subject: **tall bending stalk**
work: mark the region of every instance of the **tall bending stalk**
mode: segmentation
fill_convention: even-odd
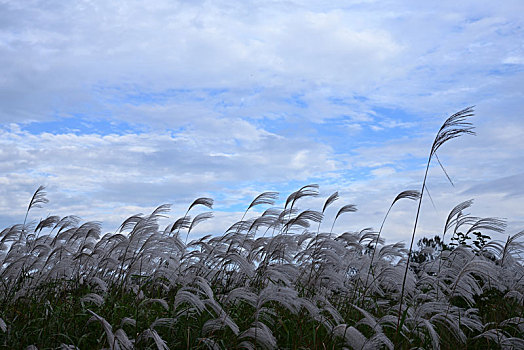
[[[391,210],[396,202],[402,199],[406,199],[415,200],[419,199],[421,195],[419,191],[413,190],[407,190],[398,194],[392,202],[386,213],[379,230],[378,233],[373,251],[370,262],[370,265],[364,286],[365,290],[366,290],[368,286],[368,282],[370,274],[373,268],[373,263],[376,250],[380,240],[381,233],[383,229],[386,220]]]
[[[397,336],[400,331],[400,323],[402,315],[403,298],[404,298],[406,280],[408,272],[412,249],[419,217],[424,191],[426,187],[426,182],[429,169],[432,158],[436,156],[436,152],[443,144],[452,139],[465,134],[475,135],[473,124],[467,121],[466,118],[473,116],[473,107],[468,107],[450,116],[443,124],[436,135],[429,154],[424,177],[421,188],[419,201],[410,244],[410,248],[408,253],[401,291],[400,300],[397,323]]]
[[[357,211],[357,207],[355,205],[351,204],[347,205],[345,205],[339,209],[333,221],[329,235],[329,237],[331,237],[335,223],[336,223],[336,221],[341,214],[349,212],[355,212]]]

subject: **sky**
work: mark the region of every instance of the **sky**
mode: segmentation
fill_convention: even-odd
[[[320,185],[320,196],[296,203],[303,209],[319,210],[329,195],[337,190],[341,198],[327,210],[322,230],[328,230],[338,207],[355,203],[359,212],[344,214],[335,225],[335,232],[358,231],[367,227],[378,228],[393,198],[404,189],[420,189],[429,150],[440,125],[449,115],[474,104],[476,135],[453,140],[441,147],[438,155],[454,185],[450,184],[437,162],[430,169],[427,185],[430,196],[423,199],[419,235],[440,234],[449,210],[464,200],[474,199],[470,215],[507,218],[509,235],[524,229],[524,4],[521,0],[489,1],[175,1],[171,0],[131,1],[0,1],[0,228],[22,222],[33,191],[45,184],[49,203],[31,211],[29,218],[35,222],[49,215],[78,215],[84,221],[101,221],[105,230],[113,232],[126,217],[138,213],[148,213],[161,204],[172,203],[168,221],[183,216],[188,205],[197,197],[214,197],[214,219],[201,224],[193,234],[219,234],[236,221],[255,196],[265,191],[281,192],[276,206],[282,207],[288,194],[312,182]],[[383,230],[387,241],[409,241],[417,203],[409,201],[397,203]]]

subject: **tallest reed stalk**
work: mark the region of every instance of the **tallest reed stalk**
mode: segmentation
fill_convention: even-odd
[[[403,301],[405,292],[405,288],[411,255],[418,222],[420,214],[424,191],[426,188],[426,183],[429,169],[432,158],[435,156],[438,149],[449,140],[453,139],[465,134],[475,135],[473,124],[466,120],[466,118],[473,116],[473,107],[468,107],[450,116],[441,126],[433,142],[427,163],[423,181],[415,220],[410,244],[410,248],[408,253],[401,291],[399,309],[397,323],[397,335],[400,333]],[[439,163],[447,177],[447,173],[440,162]]]

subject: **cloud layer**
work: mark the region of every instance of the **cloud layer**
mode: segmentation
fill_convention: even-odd
[[[333,7],[331,2],[253,1],[234,3],[225,1],[77,2],[0,2],[0,169],[0,223],[5,226],[19,221],[33,189],[47,183],[54,211],[105,221],[113,225],[137,211],[144,211],[164,202],[174,203],[174,211],[179,211],[198,195],[213,195],[217,200],[217,227],[260,192],[268,189],[283,191],[283,196],[309,182],[319,182],[325,196],[338,189],[346,201],[358,204],[361,212],[341,221],[341,229],[357,229],[378,224],[391,199],[405,188],[418,188],[426,156],[434,134],[446,116],[468,105],[476,105],[478,137],[455,141],[438,154],[456,185],[451,187],[438,167],[432,170],[429,187],[436,210],[428,203],[425,226],[428,234],[440,228],[445,212],[464,199],[476,198],[475,215],[507,216],[516,230],[522,222],[524,125],[523,121],[524,61],[522,3],[508,0],[503,6],[488,2],[440,2],[438,6],[419,2],[355,1]],[[406,239],[412,207],[392,215],[391,238]],[[320,199],[310,205],[321,205]]]

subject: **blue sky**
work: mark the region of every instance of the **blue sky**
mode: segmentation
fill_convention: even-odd
[[[128,215],[149,211],[162,203],[172,203],[173,218],[183,215],[186,206],[197,196],[215,197],[215,219],[200,226],[199,233],[219,232],[240,218],[241,212],[257,194],[270,189],[281,192],[281,204],[289,193],[308,183],[319,183],[322,196],[302,202],[303,209],[318,209],[332,192],[339,191],[341,198],[336,204],[356,204],[360,212],[342,217],[336,230],[349,231],[378,226],[392,199],[403,189],[419,189],[425,162],[434,134],[448,115],[475,104],[477,136],[454,140],[440,149],[439,156],[456,185],[451,187],[439,167],[431,169],[428,186],[435,205],[424,201],[420,234],[438,233],[450,208],[464,200],[475,198],[472,215],[504,217],[509,220],[509,234],[524,229],[524,26],[522,1],[441,1],[437,3],[413,1],[188,1],[94,1],[0,1],[0,223],[2,227],[21,222],[31,194],[41,183],[47,186],[50,203],[32,214],[36,220],[47,215],[78,215],[84,220],[103,220],[105,229],[114,230]],[[415,208],[412,203],[401,203],[391,216],[386,234],[390,240],[407,240]]]

